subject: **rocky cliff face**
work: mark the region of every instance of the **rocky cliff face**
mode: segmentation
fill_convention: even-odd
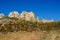
[[[48,20],[42,19],[44,20],[38,20],[40,19],[33,17],[35,16],[33,12],[29,12],[23,11],[23,12],[19,14],[17,11],[12,11],[14,12],[10,12],[8,16],[8,17],[13,18],[23,19],[29,21],[35,21],[40,22],[40,21],[44,23],[50,22],[54,22],[53,18],[52,20]],[[4,15],[4,14],[0,14],[0,18],[6,17]]]

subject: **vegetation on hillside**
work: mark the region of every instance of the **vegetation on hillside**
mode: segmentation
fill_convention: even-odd
[[[60,21],[56,22],[52,22],[46,23],[39,22],[33,21],[35,22],[31,21],[28,21],[16,18],[12,18],[6,17],[1,19],[0,19],[2,23],[0,23],[0,32],[12,32],[25,31],[29,32],[38,31],[45,31],[56,30],[60,30]]]

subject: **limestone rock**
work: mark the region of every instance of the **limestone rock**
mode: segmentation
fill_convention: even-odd
[[[28,20],[28,21],[32,19],[34,19],[34,13],[32,12],[27,12],[23,11],[20,15],[20,18],[23,18],[24,20]]]
[[[54,22],[54,20],[53,19],[49,20],[47,20],[43,19],[42,22],[45,23],[50,22]]]
[[[8,17],[12,17],[17,18],[19,17],[19,13],[16,11],[12,12],[11,11],[9,15],[8,16]]]
[[[5,15],[1,13],[0,16],[0,18],[3,18],[4,16]]]

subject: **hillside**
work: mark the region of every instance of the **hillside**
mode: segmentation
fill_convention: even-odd
[[[2,18],[0,18],[0,39],[3,40],[60,40],[60,21],[58,22],[46,22],[46,23],[34,21],[33,20],[29,21],[21,19],[16,18],[4,17]]]
[[[22,31],[32,32],[35,31],[45,31],[56,30],[60,30],[60,22],[49,22],[51,23],[47,22],[48,23],[39,22],[33,21],[35,22],[31,21],[28,21],[16,18],[12,18],[6,17],[5,18],[1,18],[0,21],[1,21],[0,26],[0,32],[12,32],[17,31],[15,32]]]

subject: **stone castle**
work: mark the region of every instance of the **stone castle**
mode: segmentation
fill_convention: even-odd
[[[54,20],[53,19],[49,20],[46,20],[44,19],[40,21],[38,17],[36,18],[34,17],[34,13],[32,12],[28,12],[24,11],[20,14],[16,11],[12,11],[14,12],[10,12],[8,16],[8,17],[12,18],[12,17],[20,19],[23,19],[29,21],[34,20],[34,21],[46,23],[47,22],[54,22]],[[1,18],[5,17],[4,14],[1,13],[0,15],[0,19]]]

